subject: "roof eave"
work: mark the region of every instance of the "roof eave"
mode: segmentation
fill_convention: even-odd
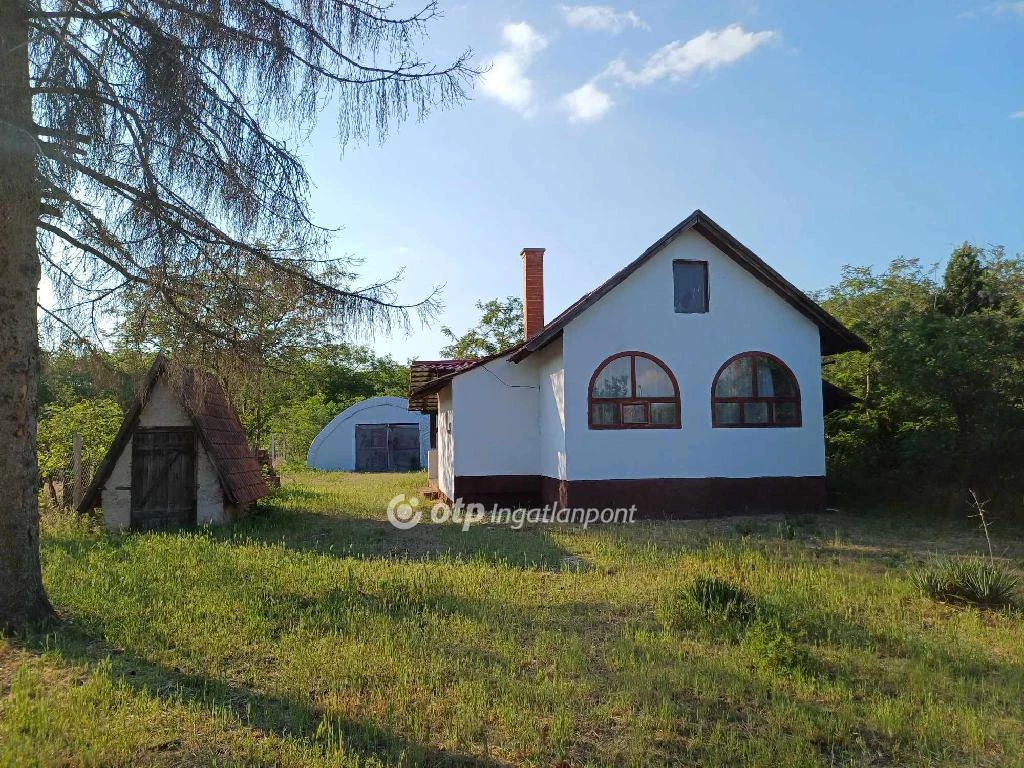
[[[134,403],[125,416],[118,432],[106,453],[76,509],[80,513],[85,513],[100,505],[100,493],[104,484],[113,470],[115,463],[130,439],[142,410],[158,378],[166,368],[167,358],[159,352],[144,379]]]
[[[436,379],[425,385],[410,393],[410,399],[438,393],[447,386],[449,385],[457,373],[447,375],[443,378]]]

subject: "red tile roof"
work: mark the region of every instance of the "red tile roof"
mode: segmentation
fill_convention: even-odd
[[[420,394],[419,391],[430,383],[439,379],[445,379],[457,373],[474,366],[478,361],[473,359],[450,359],[446,360],[413,360],[410,366],[409,411],[432,412],[437,412],[437,398],[435,392]]]

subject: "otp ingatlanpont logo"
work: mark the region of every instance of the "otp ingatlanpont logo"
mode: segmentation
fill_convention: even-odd
[[[422,511],[419,507],[421,501],[416,495],[407,496],[403,494],[399,494],[390,501],[387,508],[387,515],[391,524],[398,529],[407,530],[417,525],[421,519]]]

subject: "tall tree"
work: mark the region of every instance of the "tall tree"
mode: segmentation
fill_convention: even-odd
[[[16,625],[49,616],[52,610],[42,584],[40,563],[37,489],[38,475],[35,450],[38,355],[36,292],[40,277],[40,264],[36,249],[36,224],[41,211],[40,186],[36,171],[36,141],[33,127],[28,52],[29,20],[26,8],[17,2],[0,2],[0,179],[0,369],[0,487],[5,488],[4,500],[0,506],[0,624]]]
[[[1024,258],[1008,258],[1000,248],[987,251],[958,249],[950,260],[957,258],[961,265],[947,270],[941,284],[916,260],[896,260],[879,274],[868,268],[845,268],[842,282],[818,296],[827,309],[871,343],[871,352],[843,355],[825,369],[827,377],[863,399],[862,406],[828,415],[826,427],[830,477],[839,485],[859,494],[913,488],[918,503],[927,491],[965,491],[969,486],[987,495],[1010,497],[1024,486],[1019,457],[1024,449],[1024,322],[1017,311],[1024,283]],[[984,305],[974,303],[979,284],[986,288]],[[979,254],[980,277],[970,265]]]
[[[947,264],[944,275],[943,286],[939,296],[938,306],[945,314],[955,317],[960,317],[980,310],[990,304],[990,298],[986,289],[985,270],[982,264],[983,253],[980,249],[965,242],[952,253]]]
[[[455,334],[449,327],[442,327],[441,332],[452,342],[439,352],[443,357],[462,359],[478,358],[492,355],[517,343],[523,339],[523,309],[522,300],[518,297],[510,296],[503,300],[476,301],[476,308],[481,311],[481,318],[477,325],[460,336]]]
[[[180,296],[174,308],[161,300],[158,286],[130,286],[121,292],[118,343],[127,349],[150,352],[164,351],[179,365],[195,366],[216,375],[241,415],[251,441],[260,443],[265,436],[267,414],[265,392],[272,377],[295,372],[309,351],[330,344],[334,333],[340,331],[339,320],[316,294],[307,291],[301,278],[280,274],[262,262],[253,262],[232,252],[224,255],[215,268],[196,275],[197,290],[191,295]]]
[[[0,624],[16,625],[51,614],[39,571],[35,457],[37,350],[36,293],[42,264],[54,285],[58,306],[41,309],[52,322],[70,328],[97,327],[108,303],[129,286],[145,286],[184,317],[204,275],[221,268],[225,252],[296,281],[350,328],[408,323],[410,307],[396,302],[391,281],[358,287],[351,263],[324,268],[329,232],[311,223],[307,202],[308,179],[294,148],[329,102],[337,105],[341,139],[386,135],[391,124],[460,102],[473,75],[467,50],[444,68],[435,68],[416,54],[416,42],[439,12],[435,2],[405,18],[390,18],[389,8],[361,0],[5,0],[0,5],[0,366],[0,483],[6,490],[0,513]],[[429,298],[413,308],[427,315],[437,308]]]

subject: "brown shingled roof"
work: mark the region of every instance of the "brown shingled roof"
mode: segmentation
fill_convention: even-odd
[[[269,491],[265,483],[260,465],[249,447],[241,424],[236,411],[230,404],[223,389],[214,377],[188,369],[183,375],[180,395],[195,424],[200,437],[217,472],[224,492],[231,502],[238,504],[247,504],[268,495]]]
[[[436,380],[449,377],[454,374],[475,366],[479,361],[472,359],[451,359],[447,360],[415,360],[410,363],[410,382],[408,402],[408,410],[428,413],[437,412],[437,402],[436,391],[422,394],[418,391]]]
[[[233,504],[248,504],[269,494],[259,463],[250,449],[236,411],[231,406],[223,389],[214,377],[186,368],[179,383],[169,381],[192,420],[201,441],[216,471],[226,499]],[[137,427],[140,415],[157,381],[167,371],[167,359],[161,354],[156,359],[143,380],[139,395],[124,420],[119,431],[78,507],[78,512],[85,512],[100,505],[100,493],[116,462]]]

